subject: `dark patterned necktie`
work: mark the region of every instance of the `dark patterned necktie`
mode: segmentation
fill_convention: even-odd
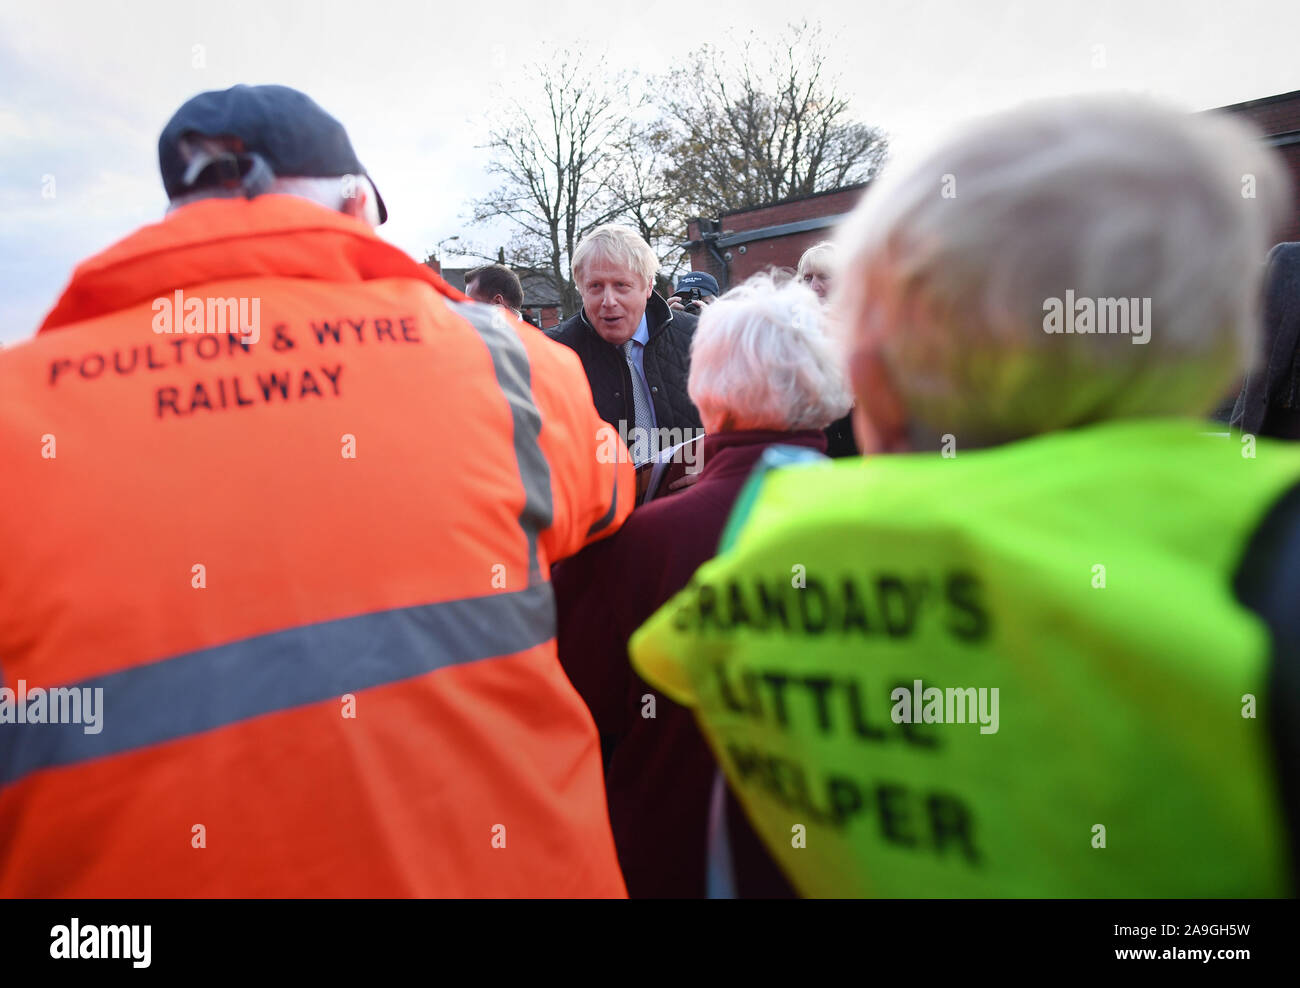
[[[639,465],[652,457],[655,451],[654,434],[654,423],[648,394],[639,370],[634,359],[634,349],[637,345],[636,340],[627,340],[622,347],[631,378],[634,403],[634,425],[638,431],[632,434],[635,438],[629,448],[634,464]]]

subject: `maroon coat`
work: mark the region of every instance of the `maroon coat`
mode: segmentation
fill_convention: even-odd
[[[820,430],[796,432],[748,431],[713,434],[703,440],[703,470],[692,487],[636,509],[620,531],[552,569],[559,616],[558,644],[561,663],[594,715],[606,760],[606,783],[611,825],[629,893],[633,897],[699,897],[705,894],[709,803],[716,765],[691,713],[643,683],[630,666],[626,643],[633,632],[689,581],[696,569],[714,555],[733,504],[763,449],[774,444],[801,445],[825,451],[826,437]],[[727,813],[737,892],[743,896],[794,896],[732,798]],[[652,695],[656,716],[642,716]]]

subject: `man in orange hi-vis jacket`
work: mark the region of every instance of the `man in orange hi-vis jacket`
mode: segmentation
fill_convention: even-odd
[[[607,816],[594,722],[557,662],[549,564],[618,529],[633,504],[634,481],[626,453],[597,416],[578,358],[501,310],[470,302],[370,229],[386,212],[340,125],[303,94],[281,87],[243,87],[196,96],[178,111],[159,142],[171,213],[82,264],[36,336],[0,357],[0,896],[624,896]]]

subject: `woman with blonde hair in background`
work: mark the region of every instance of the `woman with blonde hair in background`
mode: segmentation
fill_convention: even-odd
[[[800,258],[796,272],[797,279],[811,289],[824,305],[827,300],[834,280],[835,268],[835,245],[830,241],[823,241],[807,249]]]
[[[823,241],[809,248],[801,255],[796,271],[796,279],[813,291],[825,309],[829,300],[836,276],[836,248],[832,241]],[[827,440],[827,455],[833,458],[849,457],[859,455],[859,448],[854,436],[851,411],[847,416],[832,423],[824,430]]]

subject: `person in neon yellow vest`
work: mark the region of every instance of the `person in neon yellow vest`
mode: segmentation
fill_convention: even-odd
[[[973,125],[909,167],[892,167],[869,191],[838,237],[842,262],[833,307],[845,332],[863,459],[758,468],[737,503],[716,558],[636,633],[629,646],[637,672],[677,701],[690,705],[755,828],[804,896],[1273,896],[1294,894],[1300,742],[1300,446],[1214,433],[1200,417],[1247,367],[1257,335],[1255,301],[1271,225],[1289,209],[1290,187],[1272,155],[1238,122],[1116,98],[1075,98],[1030,105]]]

